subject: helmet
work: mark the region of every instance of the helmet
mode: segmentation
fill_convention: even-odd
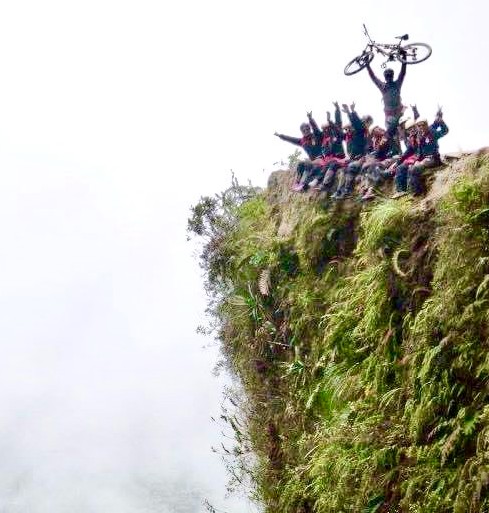
[[[405,130],[409,130],[411,128],[415,126],[415,121],[411,119],[409,117],[405,123],[405,127],[404,125]]]
[[[403,116],[399,119],[398,124],[400,125],[407,124],[410,120],[411,122],[411,118],[407,116]]]
[[[426,118],[421,118],[416,121],[416,125],[418,125],[423,124],[428,125],[428,122]]]
[[[365,115],[362,117],[362,121],[365,123],[369,124],[373,123],[373,119],[371,115]]]

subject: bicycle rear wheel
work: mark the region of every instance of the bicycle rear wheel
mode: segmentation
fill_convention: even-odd
[[[401,47],[405,54],[404,58],[401,54],[398,58],[402,62],[408,64],[416,64],[422,62],[426,60],[431,56],[432,52],[432,48],[428,44],[422,43],[412,43]]]
[[[366,67],[368,63],[369,63],[373,60],[374,56],[373,52],[366,52],[361,55],[356,57],[347,64],[344,69],[344,74],[348,76],[356,73],[360,71]]]

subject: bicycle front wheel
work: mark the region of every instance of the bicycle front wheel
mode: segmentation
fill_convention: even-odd
[[[366,52],[361,55],[356,57],[345,66],[344,73],[347,76],[355,74],[363,69],[373,60],[374,56],[373,52]]]
[[[405,55],[399,55],[399,60],[404,63],[409,64],[416,64],[422,62],[426,60],[431,56],[432,52],[432,48],[428,44],[422,43],[412,43],[402,47],[402,49],[405,53]]]

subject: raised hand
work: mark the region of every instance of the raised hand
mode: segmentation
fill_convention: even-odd
[[[341,109],[344,113],[349,114],[350,111],[348,105],[346,104],[342,104],[342,109]]]

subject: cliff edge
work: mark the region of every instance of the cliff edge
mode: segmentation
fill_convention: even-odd
[[[424,198],[379,198],[368,206],[349,200],[335,203],[315,195],[290,193],[291,171],[273,172],[264,191],[235,183],[227,192],[213,198],[203,198],[193,210],[188,229],[203,238],[201,264],[205,272],[215,333],[221,344],[224,364],[239,378],[240,386],[228,394],[232,405],[221,416],[235,435],[233,447],[224,447],[236,484],[251,478],[255,495],[268,513],[409,512],[489,512],[489,155],[484,150],[456,158],[444,169],[437,172]]]

